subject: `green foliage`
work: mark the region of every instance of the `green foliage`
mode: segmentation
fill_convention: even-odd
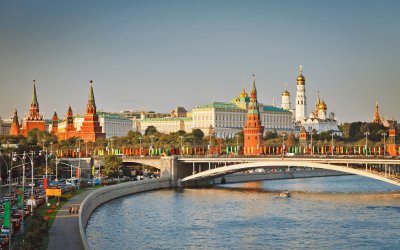
[[[118,171],[118,167],[122,165],[122,159],[119,157],[115,155],[107,155],[103,157],[104,164],[104,168],[103,173],[108,176],[111,177],[114,173]]]
[[[88,183],[87,180],[81,180],[79,185],[80,189],[84,189],[88,187]]]
[[[26,232],[22,241],[17,242],[13,245],[13,249],[25,249],[30,250],[37,249],[41,249],[42,244],[44,235],[47,233],[48,229],[48,224],[41,215],[35,214],[29,220],[29,222],[26,229],[25,228]]]
[[[154,126],[148,126],[145,131],[145,135],[153,135],[159,132],[157,130]]]
[[[199,144],[197,143],[201,143],[202,139],[204,138],[204,134],[202,130],[200,129],[193,129],[191,134],[192,134],[194,142],[194,143]]]
[[[268,140],[277,138],[278,136],[277,132],[276,131],[272,132],[273,131],[267,131],[264,135],[264,140]]]

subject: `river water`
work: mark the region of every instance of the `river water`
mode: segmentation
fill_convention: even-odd
[[[92,249],[306,249],[400,249],[400,188],[392,185],[358,176],[341,176],[334,177],[281,180],[222,185],[213,188],[191,189],[170,189],[147,192],[120,198],[107,203],[96,209],[89,220],[86,233]],[[283,190],[289,190],[293,195],[289,198],[280,198],[279,193]]]

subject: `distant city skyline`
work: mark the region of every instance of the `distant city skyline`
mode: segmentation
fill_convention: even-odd
[[[400,2],[396,1],[304,1],[299,2],[257,1],[115,1],[70,1],[0,2],[0,32],[2,36],[0,44],[0,115],[2,119],[10,118],[16,106],[20,118],[28,112],[35,78],[40,111],[50,120],[55,109],[62,119],[70,104],[75,114],[84,114],[91,80],[93,84],[97,108],[113,113],[124,110],[152,110],[158,112],[169,112],[177,106],[184,106],[189,112],[195,106],[217,101],[225,102],[240,94],[243,84],[250,93],[252,76],[255,72],[259,102],[280,106],[282,93],[286,84],[291,96],[291,103],[294,108],[296,81],[299,65],[303,65],[303,73],[306,79],[307,111],[312,112],[319,92],[327,104],[329,112],[334,111],[339,122],[372,121],[376,102],[379,102],[381,116],[390,119],[400,119],[398,96],[400,89],[399,79],[400,35],[398,31]]]

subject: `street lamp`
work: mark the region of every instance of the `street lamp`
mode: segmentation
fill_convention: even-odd
[[[31,156],[27,156],[29,155],[25,153],[25,150],[23,154],[24,157],[28,157],[30,159],[31,167],[31,198],[30,196],[31,202],[31,217],[33,214],[33,205],[34,195],[33,191],[34,183],[33,179],[34,177],[34,170],[33,166],[34,166],[33,160],[33,156],[34,154],[32,150],[31,152]]]
[[[283,132],[281,135],[283,140],[282,141],[282,157],[284,157],[285,147],[285,143],[284,142],[285,138],[285,134]]]
[[[12,235],[11,230],[12,230],[11,213],[11,169],[7,163],[1,156],[1,154],[0,153],[0,158],[3,160],[6,165],[8,170],[9,188],[9,202],[10,206],[9,217],[10,225],[8,238],[9,242],[8,241],[9,249],[11,250],[12,248],[12,238],[11,240]],[[12,160],[11,162],[11,167],[12,165]]]
[[[140,145],[140,156],[142,156],[142,143],[143,137],[139,137]]]
[[[181,155],[183,155],[183,136],[179,136],[181,141]]]
[[[365,152],[366,156],[368,156],[368,136],[370,133],[369,132],[365,132],[364,134],[366,137]]]
[[[24,153],[22,159],[19,155],[15,154],[14,154],[12,159],[13,161],[17,161],[17,158],[21,160],[23,168],[23,172],[22,185],[22,204],[24,204],[25,187],[25,165],[26,165],[25,161],[26,157]],[[21,209],[23,209],[22,214],[22,224],[24,220],[24,208]]]
[[[153,154],[153,141],[154,135],[150,135],[151,140],[150,151],[152,157]]]
[[[334,133],[331,133],[332,139],[332,144],[331,148],[332,158],[334,155]]]
[[[384,138],[384,156],[386,159],[386,138],[387,134],[385,133],[382,134]]]
[[[237,144],[236,149],[236,153],[238,156],[239,151],[239,147],[238,142],[239,135],[235,135]]]
[[[313,154],[313,130],[310,131],[311,140],[310,144],[311,148],[311,152],[310,152],[312,156]]]

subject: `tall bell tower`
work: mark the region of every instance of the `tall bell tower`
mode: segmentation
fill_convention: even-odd
[[[306,97],[305,82],[305,78],[302,73],[302,65],[299,66],[300,73],[297,78],[297,82],[296,101],[296,108],[295,112],[296,114],[295,118],[297,122],[302,120],[306,118],[306,104],[307,106]]]

